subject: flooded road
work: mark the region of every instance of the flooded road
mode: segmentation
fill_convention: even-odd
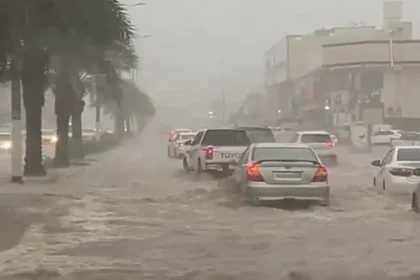
[[[0,254],[0,270],[10,275],[1,279],[161,279],[212,279],[216,280],[287,279],[301,280],[320,279],[419,279],[418,252],[420,248],[420,217],[409,211],[409,200],[389,197],[372,191],[372,170],[369,164],[371,157],[361,154],[351,154],[344,149],[339,150],[340,166],[330,170],[332,199],[330,207],[313,206],[309,209],[285,210],[275,208],[247,206],[228,188],[226,182],[204,175],[199,177],[183,174],[180,162],[166,159],[166,135],[149,128],[141,139],[112,152],[86,169],[82,175],[65,184],[83,192],[78,198],[56,198],[56,210],[57,219],[39,222],[28,229],[19,246]]]

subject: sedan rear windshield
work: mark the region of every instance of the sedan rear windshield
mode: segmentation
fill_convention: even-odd
[[[401,149],[398,149],[397,157],[397,161],[420,161],[420,149],[408,148],[410,149],[399,148]]]
[[[329,134],[303,134],[301,137],[301,142],[304,143],[322,143],[331,142],[331,139]]]
[[[244,130],[237,130],[233,129],[231,130],[209,130],[206,132],[202,141],[202,145],[223,146],[247,146],[251,144],[247,135]]]
[[[277,160],[301,160],[308,161],[306,160],[314,161],[318,161],[315,155],[311,149],[307,148],[282,147],[258,147],[253,150],[252,160],[258,161],[259,160],[266,160],[270,159]]]

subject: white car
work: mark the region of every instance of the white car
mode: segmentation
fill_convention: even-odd
[[[221,171],[225,174],[229,174],[234,169],[236,164],[244,151],[250,144],[254,143],[275,142],[275,140],[271,130],[265,127],[238,127],[234,128],[208,129],[198,132],[191,144],[191,148],[186,153],[183,159],[183,167],[186,172],[193,171],[199,173],[209,171]]]
[[[58,139],[57,134],[55,129],[42,129],[42,143],[45,145],[54,145],[57,143]]]
[[[420,146],[420,133],[418,132],[401,132],[401,137],[398,139],[392,139],[390,145],[391,147],[396,146]]]
[[[336,166],[338,163],[337,155],[334,148],[335,144],[329,133],[324,131],[299,131],[294,133],[295,134],[291,142],[294,143],[304,144],[308,145],[313,148],[320,158],[323,164],[330,166]]]
[[[168,141],[167,150],[168,156],[169,158],[173,158],[173,153],[172,155],[171,150],[170,146],[174,143],[171,142],[174,142],[177,135],[177,134],[182,133],[191,133],[193,132],[189,129],[183,128],[179,128],[181,129],[176,129],[169,132],[168,135]]]
[[[401,132],[396,130],[379,130],[372,134],[371,139],[372,144],[376,145],[385,144],[391,144],[392,141],[396,139],[400,139],[401,135]]]
[[[260,143],[258,144],[251,144],[243,153],[238,163],[233,175],[233,181],[234,187],[238,188],[248,202],[273,201],[289,199],[298,200],[317,201],[326,206],[329,202],[330,189],[328,181],[328,174],[327,170],[320,162],[320,160],[313,149],[308,146],[304,145],[288,143]]]
[[[376,160],[372,161],[372,165],[378,167],[373,179],[373,186],[378,190],[394,193],[402,193],[409,194],[413,193],[417,185],[420,181],[420,177],[416,176],[413,176],[413,170],[420,167],[420,146],[394,146],[385,155],[382,160]]]
[[[189,140],[183,141],[179,148],[177,154],[178,152],[178,157],[179,159],[183,159],[188,151],[190,150],[192,146],[191,146],[193,139],[191,139]]]
[[[180,152],[180,148],[184,146],[184,143],[188,140],[193,140],[196,135],[196,133],[190,132],[181,132],[183,133],[179,133],[175,134],[173,141],[169,142],[168,145],[168,157],[171,158],[180,158],[181,154]]]

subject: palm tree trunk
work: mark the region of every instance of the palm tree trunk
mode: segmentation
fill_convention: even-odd
[[[69,158],[68,154],[69,146],[69,136],[68,138],[69,130],[69,125],[70,115],[64,110],[60,110],[56,116],[57,134],[58,140],[56,144],[54,163],[54,166],[59,167],[69,167]]]
[[[126,118],[124,122],[125,122],[125,127],[126,131],[124,131],[128,134],[132,133],[131,132],[131,125],[130,120],[131,122],[130,118]]]
[[[68,73],[63,72],[56,83],[55,102],[55,108],[58,142],[57,140],[56,146],[54,162],[55,167],[69,167],[69,124],[70,116],[73,110],[74,96],[70,82]]]
[[[46,176],[46,171],[43,165],[41,132],[42,126],[42,110],[44,103],[44,84],[45,80],[44,67],[46,63],[45,55],[40,50],[31,50],[25,55],[23,63],[22,81],[23,87],[23,101],[26,112],[25,111],[26,121],[26,149],[24,171],[24,176]]]
[[[78,97],[76,97],[75,103],[75,107],[72,114],[72,136],[71,143],[72,150],[71,157],[75,159],[84,159],[83,141],[82,134],[82,114],[85,104],[83,100]]]
[[[124,129],[125,131],[124,124],[124,117],[123,112],[120,106],[117,106],[115,116],[115,133],[118,137],[122,137],[124,134]]]

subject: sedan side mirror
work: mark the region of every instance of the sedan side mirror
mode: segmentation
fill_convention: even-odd
[[[184,142],[184,145],[191,146],[192,144],[192,140],[188,140]]]
[[[412,175],[417,176],[419,176],[420,178],[420,168],[416,168],[418,169],[414,169],[412,173]]]
[[[372,165],[377,167],[381,166],[381,161],[379,160],[375,160],[371,162]]]

